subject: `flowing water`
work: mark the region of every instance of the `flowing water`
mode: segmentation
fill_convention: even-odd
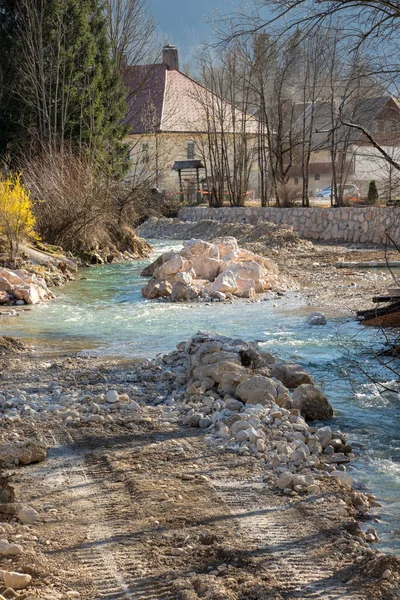
[[[1,321],[1,334],[23,337],[37,346],[63,351],[85,352],[107,356],[151,357],[172,350],[176,344],[199,330],[212,330],[250,340],[258,340],[263,347],[287,360],[293,360],[302,364],[310,371],[333,405],[336,413],[332,425],[347,433],[350,441],[362,447],[362,452],[353,465],[352,474],[359,483],[365,483],[378,497],[383,506],[379,511],[379,522],[374,524],[381,535],[381,549],[400,554],[400,386],[393,382],[395,375],[380,366],[373,353],[384,343],[380,331],[364,328],[355,321],[336,313],[324,311],[328,319],[328,326],[312,328],[306,324],[307,316],[316,309],[308,307],[299,293],[292,293],[279,300],[248,303],[175,304],[144,300],[140,291],[146,280],[139,275],[149,260],[99,267],[82,271],[78,279],[62,288],[56,301],[38,306],[20,316]],[[153,244],[158,252],[178,247],[177,242],[158,241]],[[378,385],[370,380],[371,375],[383,385]]]

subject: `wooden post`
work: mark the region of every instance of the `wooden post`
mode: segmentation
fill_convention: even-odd
[[[179,169],[178,172],[179,177],[180,191],[180,200],[183,201],[184,199],[183,187],[182,178],[181,169]]]
[[[197,198],[197,204],[200,204],[202,199],[200,189],[200,182],[199,171],[199,167],[197,167],[196,170],[196,174],[197,192],[196,196]]]

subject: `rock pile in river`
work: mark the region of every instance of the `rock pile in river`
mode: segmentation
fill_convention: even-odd
[[[316,387],[312,378],[300,365],[278,361],[271,354],[260,349],[257,343],[199,332],[188,341],[177,345],[177,350],[163,357],[164,364],[168,366],[171,390],[168,396],[157,401],[177,408],[185,425],[203,429],[210,444],[243,455],[251,455],[265,462],[267,472],[274,480],[277,486],[287,494],[319,493],[322,479],[332,475],[344,487],[351,490],[352,478],[346,471],[345,463],[349,462],[352,449],[341,432],[332,430],[330,426],[312,427],[307,421],[333,418],[333,410],[326,396]],[[362,495],[359,505],[360,512],[368,510],[368,502]]]
[[[21,304],[36,304],[40,302],[54,298],[54,296],[47,286],[45,279],[39,275],[23,270],[17,270],[13,271],[5,268],[0,268],[0,305]]]
[[[167,251],[141,273],[145,276],[152,276],[151,280],[142,290],[143,296],[150,299],[159,298],[167,298],[173,301],[188,301],[200,298],[204,300],[231,300],[233,296],[244,298],[253,298],[257,295],[269,290],[274,291],[282,291],[283,287],[277,267],[271,260],[239,247],[236,239],[232,237],[216,238],[211,243],[203,240],[192,239],[184,243],[184,247],[179,253]]]

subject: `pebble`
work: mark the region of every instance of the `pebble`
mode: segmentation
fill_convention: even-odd
[[[108,390],[105,396],[106,401],[110,404],[114,404],[118,402],[119,400],[119,395],[117,391],[115,390]]]

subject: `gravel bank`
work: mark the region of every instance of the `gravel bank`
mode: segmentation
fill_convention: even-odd
[[[348,315],[354,315],[355,311],[372,307],[372,296],[380,294],[389,287],[393,287],[393,278],[389,271],[357,269],[338,269],[333,264],[340,261],[353,262],[399,260],[398,252],[391,250],[386,252],[382,247],[359,246],[347,244],[339,245],[321,244],[300,238],[290,226],[280,226],[270,223],[263,223],[259,225],[221,223],[210,220],[204,220],[196,223],[181,222],[176,219],[159,219],[151,218],[138,229],[140,235],[149,238],[191,239],[198,238],[209,240],[221,236],[235,236],[240,246],[267,257],[277,263],[282,274],[293,279],[295,283],[292,287],[300,287],[310,305],[338,310]]]
[[[2,529],[6,543],[21,546],[17,554],[0,557],[0,568],[33,577],[19,597],[47,600],[117,598],[244,600],[306,598],[362,600],[400,597],[398,559],[373,551],[374,530],[366,518],[375,502],[371,496],[351,488],[345,464],[352,456],[343,434],[325,426],[315,430],[293,405],[302,386],[312,385],[308,374],[278,363],[246,341],[200,335],[178,345],[177,350],[153,361],[106,361],[76,357],[42,358],[26,351],[23,357],[7,355],[0,358],[2,377],[0,433],[2,444]],[[24,444],[28,439],[48,447],[45,461],[41,450],[32,465],[16,467],[14,450],[7,455],[7,445]],[[260,385],[247,385],[257,377],[273,386],[260,400]],[[31,524],[21,522],[20,506],[35,510]]]

